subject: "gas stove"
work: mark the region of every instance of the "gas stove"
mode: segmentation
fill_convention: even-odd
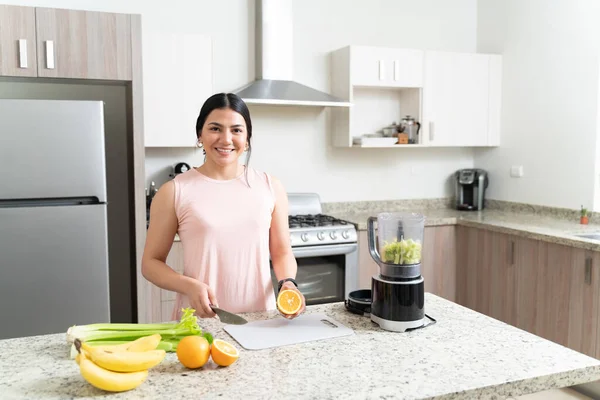
[[[321,205],[318,195],[312,194],[288,194],[289,206],[288,219],[291,243],[291,247],[317,246],[350,243],[357,243],[357,233],[355,225],[353,223],[328,215],[322,213]]]
[[[299,289],[304,295],[308,305],[341,302],[348,298],[350,292],[358,289],[359,284],[358,273],[358,242],[357,227],[354,223],[328,215],[323,212],[319,196],[312,193],[288,193],[288,220],[292,252],[297,262],[297,267],[296,281]],[[277,278],[272,270],[272,278],[275,286],[277,283]]]

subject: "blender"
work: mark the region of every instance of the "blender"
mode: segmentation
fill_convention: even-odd
[[[424,224],[425,218],[422,214],[407,212],[384,212],[368,219],[368,241],[370,254],[380,268],[379,274],[372,277],[372,300],[370,312],[371,320],[376,323],[384,330],[402,332],[421,327],[426,323],[424,307],[424,280],[421,274],[421,259],[424,231]],[[377,222],[377,236],[375,232],[374,222]]]

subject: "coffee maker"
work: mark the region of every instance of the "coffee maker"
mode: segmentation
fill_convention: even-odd
[[[454,177],[456,193],[456,208],[459,210],[463,210],[476,211],[483,210],[485,203],[485,192],[488,186],[488,176],[487,172],[481,169],[461,169],[455,172]]]
[[[425,326],[426,318],[424,308],[424,280],[421,274],[421,255],[423,242],[425,217],[421,214],[406,212],[400,212],[390,213],[386,212],[368,218],[368,238],[369,250],[372,257],[379,266],[380,272],[372,277],[372,297],[370,311],[370,319],[385,330],[399,332],[403,332]],[[377,221],[377,237],[375,233],[374,222]]]

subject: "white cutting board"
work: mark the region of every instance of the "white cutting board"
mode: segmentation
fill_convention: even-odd
[[[255,321],[242,325],[228,325],[224,326],[224,330],[230,334],[242,347],[248,350],[257,350],[289,345],[346,336],[355,334],[353,330],[345,326],[324,314],[317,313],[315,314],[303,314],[291,320],[286,319],[280,316],[267,320]]]

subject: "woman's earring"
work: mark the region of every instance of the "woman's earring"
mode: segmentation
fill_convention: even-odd
[[[197,140],[196,145],[196,147],[202,149],[204,155],[206,155],[206,151],[203,147],[203,143],[199,140]]]
[[[247,152],[249,149],[249,145],[247,144],[246,143],[245,150],[243,151]]]

